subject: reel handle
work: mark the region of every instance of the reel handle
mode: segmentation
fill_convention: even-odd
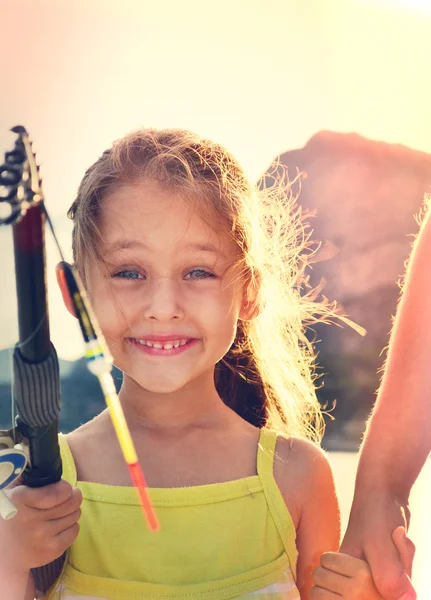
[[[0,488],[0,517],[5,520],[12,519],[18,512],[14,504],[10,500],[4,491]]]
[[[6,494],[3,489],[15,482],[22,475],[27,463],[27,458],[25,453],[21,450],[14,448],[9,448],[0,450],[0,517],[6,520],[13,518],[17,514],[17,510]]]

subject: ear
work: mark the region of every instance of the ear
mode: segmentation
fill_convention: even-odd
[[[60,262],[56,267],[56,275],[58,284],[62,295],[63,301],[68,311],[72,316],[77,317],[74,308],[73,303],[70,297],[63,270]]]
[[[243,320],[251,320],[255,318],[260,314],[261,310],[261,303],[259,300],[259,292],[258,288],[256,284],[251,283],[246,286],[243,297],[243,301],[240,310],[239,314],[239,318]]]

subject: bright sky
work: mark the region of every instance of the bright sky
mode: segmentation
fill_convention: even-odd
[[[220,0],[206,4],[199,0],[150,0],[0,0],[0,70],[1,74],[0,159],[14,138],[6,132],[13,124],[24,124],[32,135],[42,164],[46,200],[67,255],[70,247],[70,226],[64,216],[85,170],[114,139],[139,126],[188,128],[225,144],[243,164],[249,176],[255,180],[278,153],[302,146],[317,130],[354,131],[371,138],[396,143],[431,152],[431,35],[431,4],[430,0]],[[48,243],[51,337],[62,358],[76,358],[83,349],[76,324],[63,308],[53,274],[58,257]],[[17,337],[11,234],[4,228],[0,231],[1,279],[0,314],[0,349],[12,345]]]

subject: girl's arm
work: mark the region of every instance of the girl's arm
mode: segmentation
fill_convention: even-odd
[[[403,295],[397,313],[391,338],[385,371],[374,412],[370,422],[361,453],[356,483],[355,494],[348,527],[341,550],[356,557],[365,557],[370,566],[377,587],[385,600],[400,600],[407,591],[413,594],[413,589],[403,570],[391,537],[392,532],[398,525],[405,525],[405,515],[408,521],[408,501],[411,488],[431,450],[431,300],[431,214],[429,209],[414,247],[407,272]]]
[[[281,462],[287,463],[286,478],[282,480],[280,487],[288,507],[292,512],[292,498],[297,508],[298,519],[296,544],[298,551],[297,578],[296,584],[301,594],[301,600],[310,600],[310,591],[313,585],[312,575],[314,570],[319,566],[321,555],[325,552],[338,551],[340,539],[340,520],[339,509],[332,471],[326,454],[314,444],[303,440],[295,439],[287,442],[290,446],[287,454],[282,447],[279,452]]]
[[[5,561],[0,567],[0,597],[9,600],[34,600],[36,592],[33,578],[29,570],[17,571],[7,568]]]

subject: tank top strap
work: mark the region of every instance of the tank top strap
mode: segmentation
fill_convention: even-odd
[[[261,429],[257,457],[257,471],[262,483],[269,478],[273,478],[273,469],[277,436],[277,431],[264,428]]]
[[[277,432],[269,429],[263,428],[260,435],[257,457],[257,472],[262,485],[268,507],[284,545],[287,554],[290,560],[292,570],[296,578],[296,566],[298,554],[295,542],[296,538],[296,532],[292,518],[281,493],[274,476],[274,463],[277,440]]]
[[[77,486],[77,473],[74,459],[69,445],[64,434],[59,433],[58,438],[63,467],[63,472],[62,477],[67,481],[73,486]]]

